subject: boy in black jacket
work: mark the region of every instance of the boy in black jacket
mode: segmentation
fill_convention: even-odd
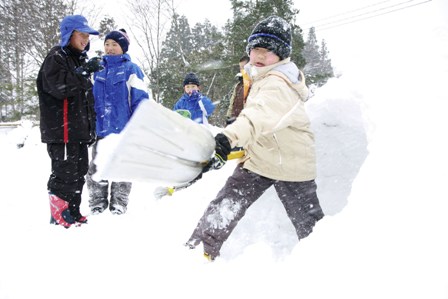
[[[88,167],[88,147],[95,139],[95,116],[93,106],[92,84],[90,78],[90,74],[100,69],[99,58],[94,58],[87,62],[87,52],[89,48],[89,34],[98,35],[99,32],[89,27],[86,19],[80,15],[66,16],[60,23],[61,39],[60,45],[53,47],[48,54],[40,69],[36,83],[39,97],[41,138],[43,143],[47,143],[47,150],[51,160],[51,173],[47,186],[49,193],[51,217],[50,223],[61,225],[67,228],[75,224],[86,223],[87,218],[80,213],[81,196]]]

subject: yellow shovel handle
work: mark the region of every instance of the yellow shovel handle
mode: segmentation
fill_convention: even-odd
[[[245,155],[245,151],[243,150],[239,150],[237,151],[232,151],[227,157],[228,160],[237,159],[243,157]]]

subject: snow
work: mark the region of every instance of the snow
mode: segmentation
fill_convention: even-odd
[[[232,172],[236,161],[229,161],[223,169],[209,173],[191,187],[157,201],[152,195],[157,183],[134,183],[127,213],[118,217],[107,212],[89,218],[89,225],[67,229],[49,225],[49,209],[46,188],[50,165],[45,146],[40,142],[38,129],[26,124],[8,134],[0,134],[0,178],[2,199],[0,213],[0,299],[43,298],[238,298],[419,298],[448,299],[448,192],[446,187],[448,163],[447,128],[448,99],[445,87],[448,77],[448,26],[439,15],[442,5],[440,0],[395,14],[357,24],[367,34],[357,37],[355,44],[335,42],[338,31],[333,31],[334,40],[328,43],[339,54],[346,48],[347,56],[337,60],[342,74],[317,90],[306,105],[315,130],[318,155],[318,193],[327,216],[317,224],[313,233],[301,242],[297,241],[294,230],[273,190],[268,190],[249,210],[222,249],[222,257],[212,263],[206,262],[199,250],[188,250],[183,246],[209,202]],[[86,189],[83,195],[82,212],[88,213]],[[16,148],[20,140],[25,140],[23,148]]]

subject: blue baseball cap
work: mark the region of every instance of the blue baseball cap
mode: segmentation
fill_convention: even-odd
[[[80,32],[87,33],[94,35],[99,35],[99,32],[95,30],[89,26],[87,20],[84,16],[80,15],[71,15],[64,17],[60,24],[61,39],[60,44],[61,47],[64,47],[68,45],[72,34],[75,30]]]

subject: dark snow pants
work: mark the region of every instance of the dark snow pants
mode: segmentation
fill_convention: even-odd
[[[211,202],[201,218],[188,243],[192,245],[198,245],[202,240],[204,247],[204,251],[209,254],[213,258],[219,256],[220,249],[240,220],[245,214],[247,210],[267,189],[273,185],[285,209],[288,216],[295,228],[298,238],[302,239],[308,236],[312,231],[314,226],[324,215],[319,203],[316,192],[316,185],[314,180],[302,182],[297,182],[277,181],[264,177],[242,168],[242,163],[235,170],[231,177],[230,176],[225,185],[219,192],[216,199]]]
[[[96,208],[100,208],[103,210],[107,208],[109,204],[108,200],[109,190],[109,184],[111,188],[110,193],[110,208],[118,205],[126,209],[129,200],[129,196],[132,186],[132,182],[111,182],[110,184],[108,180],[94,181],[92,177],[97,170],[97,165],[93,162],[97,154],[97,148],[99,140],[92,147],[92,161],[91,161],[87,176],[87,185],[89,192],[89,206],[91,209]]]
[[[81,194],[85,183],[85,176],[88,170],[88,145],[85,143],[49,143],[47,146],[47,151],[51,160],[51,174],[49,178],[47,186],[49,191],[69,203],[70,214],[75,217],[80,215]]]

